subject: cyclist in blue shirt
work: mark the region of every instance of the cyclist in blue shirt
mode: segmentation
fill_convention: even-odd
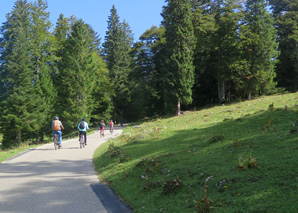
[[[86,138],[87,134],[86,133],[89,128],[88,124],[85,120],[85,119],[84,117],[80,123],[79,121],[78,127],[77,127],[79,131],[79,138],[80,136],[80,135],[84,135],[85,146],[86,144],[87,146],[87,136]]]

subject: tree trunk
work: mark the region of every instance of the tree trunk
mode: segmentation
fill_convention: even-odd
[[[251,100],[252,98],[252,94],[250,90],[249,90],[247,94],[248,98],[248,100]]]
[[[177,114],[179,116],[181,113],[180,101],[178,101],[177,108],[176,116]]]
[[[223,102],[225,99],[225,85],[223,80],[219,79],[218,80],[218,98],[220,102]]]
[[[21,144],[21,131],[18,131],[17,134],[16,139],[16,141],[17,145],[16,143],[17,146]]]

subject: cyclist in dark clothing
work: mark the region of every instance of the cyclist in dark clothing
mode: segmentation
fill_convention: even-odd
[[[87,139],[86,135],[87,135],[86,133],[89,128],[88,124],[85,120],[85,119],[84,117],[80,123],[79,122],[77,129],[78,127],[79,133],[79,138],[80,136],[80,135],[84,135],[84,140],[86,146],[87,144]]]

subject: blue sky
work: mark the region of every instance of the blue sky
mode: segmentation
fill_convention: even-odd
[[[48,7],[47,11],[50,12],[50,20],[54,26],[61,12],[66,17],[73,15],[91,25],[98,34],[102,38],[101,42],[102,44],[107,28],[107,22],[113,3],[115,6],[121,22],[124,20],[129,24],[134,35],[135,42],[137,41],[141,34],[154,25],[159,27],[162,20],[160,13],[162,12],[162,7],[166,4],[164,0],[47,0],[48,4]],[[15,0],[2,0],[0,4],[0,25],[6,20],[6,14],[11,12],[15,2]],[[34,0],[28,0],[28,2],[34,2]]]

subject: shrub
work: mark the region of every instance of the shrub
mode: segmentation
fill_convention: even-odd
[[[245,158],[239,157],[238,162],[239,167],[245,169],[254,167],[258,167],[258,164],[256,158],[251,158],[251,154],[250,154]]]
[[[215,143],[221,141],[225,140],[224,139],[224,135],[222,134],[217,134],[213,136],[209,139],[209,143]]]
[[[164,183],[163,186],[163,194],[169,195],[170,194],[176,194],[182,189],[183,185],[182,181],[178,179],[178,180],[176,179],[172,179],[174,180],[169,180]]]

